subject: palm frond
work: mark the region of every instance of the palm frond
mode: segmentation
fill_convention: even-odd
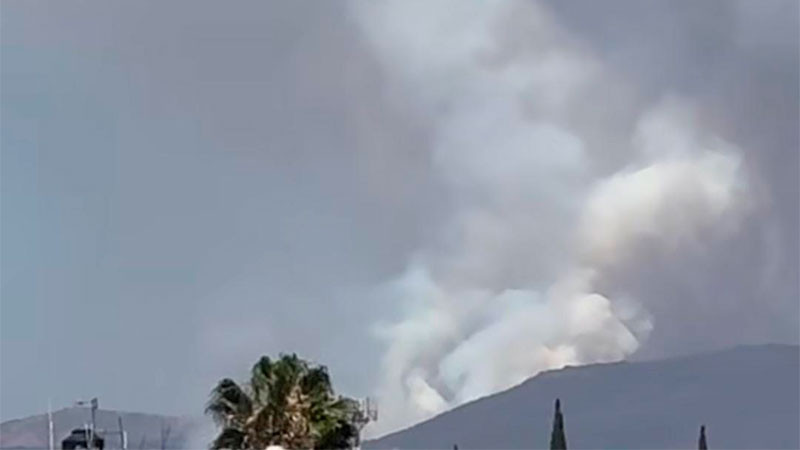
[[[224,426],[229,426],[234,423],[241,423],[243,419],[252,414],[252,401],[246,392],[235,382],[229,378],[225,378],[219,382],[211,392],[209,400],[206,405],[205,413],[212,416],[213,420],[219,425]]]
[[[304,393],[312,397],[325,398],[332,396],[333,390],[329,375],[326,367],[322,366],[317,366],[307,370],[300,380],[300,386]]]
[[[267,402],[273,376],[273,362],[268,356],[262,356],[251,369],[251,376],[250,385],[253,392],[253,399],[258,403],[263,403]]]

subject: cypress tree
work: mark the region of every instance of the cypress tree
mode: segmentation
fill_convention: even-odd
[[[700,435],[698,443],[698,446],[699,450],[708,450],[705,432],[705,425],[702,425],[700,429]]]
[[[560,400],[556,398],[555,405],[555,412],[550,443],[550,450],[566,450],[567,446],[564,428],[564,421],[560,406]]]

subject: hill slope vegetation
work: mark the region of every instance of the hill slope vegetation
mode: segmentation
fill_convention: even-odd
[[[800,378],[799,347],[790,345],[763,345],[657,361],[612,363],[570,368],[542,373],[509,390],[474,401],[404,430],[365,443],[365,448],[428,449],[451,449],[456,444],[460,450],[498,448],[506,449],[547,448],[552,426],[554,399],[560,396],[569,448],[696,448],[700,424],[706,424],[709,448],[799,448],[800,396],[798,385]]]

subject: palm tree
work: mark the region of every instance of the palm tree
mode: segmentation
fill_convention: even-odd
[[[272,444],[292,449],[348,448],[357,436],[356,421],[360,412],[357,401],[348,398],[335,396],[327,369],[323,366],[310,364],[295,355],[281,355],[274,361],[264,355],[252,368],[249,381],[243,387],[228,378],[221,380],[211,392],[206,411],[222,429],[211,445],[211,449],[264,449]]]

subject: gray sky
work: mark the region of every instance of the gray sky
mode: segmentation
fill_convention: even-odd
[[[505,9],[453,11],[424,3],[400,11],[334,2],[57,2],[5,1],[2,5],[2,268],[0,414],[3,420],[43,411],[49,396],[58,407],[84,396],[98,396],[107,408],[197,415],[215,379],[241,375],[259,355],[291,350],[330,366],[338,389],[355,396],[380,392],[393,380],[413,391],[417,373],[451,405],[477,392],[484,395],[511,381],[476,374],[462,356],[490,344],[475,338],[506,322],[486,318],[509,313],[491,301],[492,295],[520,291],[528,303],[580,267],[599,272],[588,292],[608,297],[618,318],[621,299],[630,299],[653,330],[635,334],[637,345],[598,349],[583,342],[593,335],[547,335],[574,350],[565,361],[577,364],[618,357],[658,357],[744,343],[798,341],[798,5],[793,1],[630,2],[554,2],[539,11],[519,2]],[[596,230],[630,227],[639,203],[617,205],[613,179],[626,187],[639,167],[655,167],[669,190],[675,162],[690,161],[705,198],[658,191],[650,202],[667,197],[658,220],[697,217],[624,245],[625,259],[600,258],[593,252]],[[456,334],[426,339],[442,352],[423,355],[393,324],[417,325],[415,302],[428,296],[460,299],[457,307],[435,320],[457,317]],[[678,123],[692,145],[685,155],[653,156],[659,131],[640,131],[659,113]],[[707,168],[704,144],[721,142],[744,176],[731,180]],[[481,144],[517,146],[516,134],[528,145],[560,148],[553,154],[486,153]],[[556,53],[577,81],[571,86],[536,61]],[[508,104],[525,111],[520,127],[490,125],[496,117],[506,118]],[[692,211],[716,205],[718,184],[734,196],[712,217]],[[474,293],[486,293],[478,318],[460,319]],[[521,81],[542,75],[541,86],[506,89],[519,72]],[[587,227],[591,230],[586,252],[571,232]],[[421,266],[430,279],[422,288],[409,273]],[[558,364],[550,360],[519,366],[528,371]],[[586,205],[596,205],[606,213],[596,220]],[[421,417],[398,414],[397,425]],[[633,330],[639,322],[625,318],[619,320]]]

